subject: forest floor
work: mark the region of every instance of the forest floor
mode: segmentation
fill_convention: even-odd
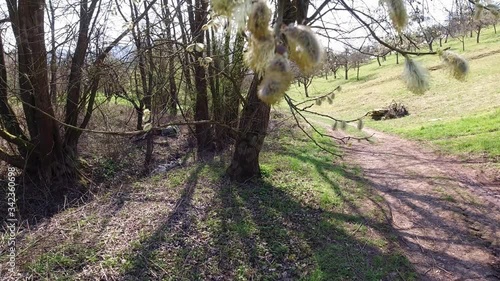
[[[369,129],[364,129],[365,133],[372,135],[373,142],[353,142],[343,148],[345,161],[351,164],[358,164],[361,168],[362,178],[383,197],[390,210],[389,220],[401,243],[401,247],[419,275],[421,280],[500,280],[500,172],[494,168],[489,168],[486,160],[478,159],[465,161],[455,157],[442,155],[419,143]],[[341,131],[334,131],[335,135],[341,137],[346,135]]]

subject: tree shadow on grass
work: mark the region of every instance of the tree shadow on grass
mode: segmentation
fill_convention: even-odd
[[[482,213],[472,208],[465,208],[454,204],[454,199],[449,200],[445,197],[440,197],[433,194],[425,194],[415,193],[403,190],[391,183],[380,184],[363,178],[346,168],[338,170],[344,177],[370,185],[373,189],[372,194],[376,190],[386,198],[393,199],[406,207],[407,211],[404,215],[410,219],[411,225],[422,226],[434,223],[438,231],[444,234],[436,238],[436,234],[420,235],[411,234],[411,227],[407,228],[393,227],[394,222],[391,214],[386,201],[371,201],[380,207],[387,219],[387,230],[397,236],[401,246],[416,252],[421,255],[430,257],[433,262],[429,264],[422,262],[416,265],[421,274],[420,278],[427,279],[426,273],[433,269],[441,270],[446,267],[448,271],[469,277],[480,276],[484,278],[493,278],[498,275],[498,261],[491,270],[491,265],[479,260],[472,260],[467,257],[454,256],[447,252],[450,245],[462,245],[472,251],[485,245],[496,257],[500,251],[493,241],[478,239],[472,235],[470,230],[463,228],[458,222],[445,220],[439,215],[443,212],[452,212],[459,217],[465,216],[466,220],[484,225],[477,231],[481,235],[497,234],[498,224],[489,214]],[[361,215],[344,195],[342,189],[328,177],[327,171],[332,168],[325,164],[321,159],[305,154],[299,154],[285,147],[281,150],[281,154],[312,164],[324,181],[329,183],[336,194],[342,198],[357,215]],[[432,177],[425,174],[405,175],[397,172],[390,174],[370,170],[370,177],[388,179],[392,178],[413,180],[422,182],[429,181],[441,182],[445,185],[455,185],[460,186],[462,179],[455,179],[447,177]],[[441,245],[438,250],[426,247],[425,245],[437,245]],[[455,196],[461,196],[458,192]]]
[[[162,224],[136,247],[131,250],[130,265],[119,280],[325,280],[344,280],[348,279],[367,280],[384,280],[412,279],[413,272],[406,259],[391,247],[377,247],[371,241],[360,236],[366,224],[380,224],[376,227],[384,228],[384,224],[357,213],[350,214],[340,211],[325,210],[304,203],[268,180],[258,180],[243,185],[233,184],[223,179],[215,180],[211,182],[198,175],[203,166],[198,166],[191,174],[177,203],[176,208],[164,218]],[[207,188],[214,193],[205,209],[196,202],[195,198],[207,192]],[[212,165],[207,165],[207,169],[213,169]],[[352,227],[346,229],[346,223]]]
[[[346,228],[345,224],[359,225],[377,223],[362,215],[328,211],[305,205],[268,181],[258,181],[251,184],[236,186],[226,185],[221,187],[219,191],[222,212],[220,219],[225,222],[217,235],[219,239],[216,244],[219,248],[219,266],[222,270],[220,277],[225,280],[241,277],[252,280],[345,280],[349,279],[368,280],[411,278],[413,272],[406,259],[397,253],[390,253],[391,247],[384,249],[371,245],[370,241],[361,239],[355,235],[358,230],[351,231]]]
[[[123,276],[125,280],[162,280],[165,278],[170,278],[169,274],[163,267],[163,265],[155,262],[157,253],[163,251],[177,255],[184,255],[196,250],[194,241],[189,238],[190,234],[196,230],[196,226],[192,202],[194,194],[198,184],[199,176],[200,171],[205,167],[205,162],[197,165],[190,174],[184,185],[184,188],[172,211],[165,216],[160,226],[154,232],[141,242],[139,246],[132,250],[131,258],[129,260],[130,264]],[[184,260],[176,259],[177,266],[187,266],[182,264]],[[190,268],[196,273],[198,270],[196,266]],[[167,236],[172,240],[167,242]],[[170,248],[164,246],[169,244]],[[178,237],[173,234],[179,234]]]

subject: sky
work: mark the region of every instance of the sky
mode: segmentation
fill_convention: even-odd
[[[315,23],[314,26],[319,27],[314,30],[321,35],[327,35],[335,39],[330,39],[320,36],[320,40],[325,47],[328,47],[336,51],[342,51],[347,46],[341,43],[346,41],[351,45],[358,47],[364,43],[368,32],[365,28],[360,28],[360,24],[347,12],[331,12],[323,16],[323,21],[326,27],[335,28],[339,25],[343,30],[354,30],[348,34],[341,34],[331,31],[327,31],[323,28],[323,24]],[[425,8],[424,11],[425,15],[429,17],[428,24],[444,23],[447,17],[447,10],[451,9],[455,0],[421,0]],[[380,5],[378,0],[367,0],[363,1],[345,1],[354,4],[357,9],[364,11],[384,19],[388,18],[385,7]],[[395,34],[395,30],[387,26],[384,28],[380,28],[376,29],[376,33],[382,37],[390,33]],[[312,2],[318,6],[323,0],[316,0]],[[312,15],[316,9],[309,9],[309,15]],[[406,7],[408,12],[413,11],[407,3]],[[407,29],[416,28],[410,25]],[[367,18],[363,18],[368,22]],[[466,0],[458,0],[461,1],[468,1]]]
[[[313,26],[332,28],[336,28],[338,23],[343,30],[354,30],[348,34],[342,34],[330,30],[322,29],[323,30],[316,29],[318,33],[335,38],[330,40],[324,37],[320,39],[324,46],[327,46],[336,50],[343,50],[345,46],[337,41],[342,41],[347,37],[365,37],[367,33],[366,29],[360,27],[359,23],[346,12],[333,12],[333,11],[324,15],[323,22],[316,22]],[[425,6],[425,13],[431,18],[430,22],[434,23],[439,22],[443,22],[446,18],[446,10],[451,8],[455,0],[421,0]],[[64,40],[68,34],[72,34],[67,29],[74,30],[77,28],[76,22],[78,18],[76,14],[77,10],[73,8],[59,13],[60,15],[56,21],[56,25],[59,30],[58,35],[59,40]],[[102,9],[110,12],[105,20],[106,26],[106,32],[109,36],[109,40],[121,33],[127,26],[123,19],[116,11],[116,3],[112,7],[107,6]],[[379,4],[379,0],[346,0],[346,2],[351,3],[363,11],[367,11],[375,15],[380,15],[380,11],[385,14],[385,10]],[[8,24],[2,24],[0,28],[3,32],[4,43],[7,50],[14,47],[14,41]],[[6,17],[6,5],[3,0],[0,4],[0,17]],[[66,6],[76,1],[74,0],[53,0],[55,4],[59,2]],[[387,29],[379,28],[376,32],[382,35],[392,31],[388,27]],[[349,44],[358,45],[362,43],[363,39],[350,39]],[[324,0],[312,0],[312,4],[318,6]],[[312,6],[309,10],[309,15],[313,14],[315,10]],[[124,12],[127,17],[128,9],[124,7]],[[411,10],[407,4],[407,11]],[[101,3],[109,3],[107,0]],[[118,0],[119,3],[125,0]],[[462,2],[468,0],[458,0]],[[126,39],[123,44],[127,44]],[[387,18],[386,16],[381,18]]]

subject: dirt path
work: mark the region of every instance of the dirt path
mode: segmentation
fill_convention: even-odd
[[[391,212],[391,223],[401,242],[402,247],[420,275],[419,280],[500,280],[500,183],[497,179],[489,180],[479,177],[477,171],[464,167],[460,161],[438,155],[416,143],[386,134],[366,129],[367,133],[374,134],[375,143],[355,142],[344,148],[346,160],[361,166],[365,178],[385,200]],[[335,132],[339,137],[342,132]]]

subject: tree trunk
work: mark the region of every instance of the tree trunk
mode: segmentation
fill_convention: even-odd
[[[142,101],[141,103],[141,107],[136,107],[134,108],[136,112],[136,130],[142,130],[143,128],[142,122],[143,114],[144,114],[143,111]]]
[[[175,62],[174,58],[175,51],[172,43],[167,43],[168,68],[169,94],[167,102],[167,107],[170,114],[174,116],[177,115],[177,107],[178,99],[177,86],[175,78]],[[170,12],[168,8],[168,0],[163,0],[164,15],[163,16],[165,19],[166,37],[168,41],[172,38],[172,34],[171,29],[173,27],[172,22],[170,19]]]
[[[377,58],[377,62],[379,66],[380,67],[381,66],[380,57],[380,56],[375,57]]]
[[[357,73],[356,78],[358,82],[359,80],[359,73],[360,69],[360,65],[358,62],[357,67]]]
[[[207,82],[206,72],[205,67],[200,64],[197,60],[203,57],[202,52],[195,52],[194,75],[196,92],[195,111],[194,118],[196,121],[209,120],[209,116]],[[195,0],[195,5],[193,6],[191,0],[187,0],[188,8],[188,13],[191,29],[191,33],[195,42],[203,44],[204,42],[204,33],[201,27],[207,22],[208,6],[208,2],[204,0]],[[199,153],[213,150],[213,138],[210,124],[195,124],[195,133],[197,141],[197,149]]]
[[[60,178],[62,174],[67,174],[68,171],[60,140],[59,129],[54,119],[54,112],[51,103],[49,91],[47,61],[47,54],[45,46],[44,29],[44,0],[21,0],[19,3],[19,17],[20,45],[18,49],[20,58],[19,75],[26,78],[27,82],[20,85],[23,92],[32,96],[33,105],[40,110],[34,111],[30,110],[26,112],[27,120],[33,120],[35,125],[27,123],[31,128],[30,132],[36,132],[32,139],[36,144],[35,149],[36,156],[28,158],[28,173],[31,174],[35,173],[42,182],[51,183]],[[52,191],[56,190],[56,185],[50,185]]]
[[[252,178],[260,175],[259,160],[259,156],[267,130],[269,119],[270,107],[259,99],[257,95],[257,89],[260,79],[254,76],[248,95],[247,104],[244,108],[240,120],[239,129],[240,133],[237,140],[231,164],[227,170],[227,174],[231,179],[239,182],[243,182]]]
[[[88,8],[88,1],[80,1],[80,18],[78,36],[75,52],[72,58],[70,74],[68,84],[66,105],[65,118],[65,123],[76,127],[78,126],[79,108],[81,100],[81,87],[83,79],[83,73],[82,71],[89,43],[89,32],[90,24],[95,7],[99,1],[95,0],[92,0],[91,6]],[[64,144],[65,148],[68,152],[76,157],[78,140],[81,133],[76,129],[69,127],[65,127]]]
[[[246,68],[244,64],[243,54],[244,50],[244,37],[238,32],[235,39],[232,61],[233,65],[231,73],[235,83],[229,86],[230,91],[230,95],[224,95],[224,103],[226,107],[225,111],[224,124],[231,128],[238,128],[238,120],[241,91],[241,86],[245,73]],[[229,136],[234,139],[238,138],[229,128],[225,127],[224,130],[224,135]],[[229,36],[225,50],[226,54],[230,54],[229,43],[230,38]],[[229,66],[229,61],[228,59],[224,67]]]
[[[480,35],[482,27],[483,26],[479,25],[477,30],[476,43],[480,43]]]
[[[309,87],[307,79],[308,78],[304,78],[303,85],[304,90],[306,98],[309,98],[308,89],[308,85]]]
[[[399,54],[400,53],[396,52],[396,64],[399,64]]]
[[[57,46],[55,34],[55,20],[56,18],[55,13],[55,9],[53,6],[52,1],[49,1],[49,10],[50,16],[48,17],[50,25],[51,40],[50,63],[50,93],[52,104],[56,104],[57,100],[57,85],[56,81],[57,75]]]
[[[25,141],[28,141],[22,130],[19,123],[14,111],[13,110],[8,101],[8,96],[7,73],[5,64],[4,55],[3,41],[0,32],[0,117],[1,123],[5,129],[7,133],[20,138]],[[24,157],[27,152],[24,148],[23,150],[23,145],[16,145]]]
[[[212,114],[214,121],[223,124],[224,109],[222,100],[222,96],[216,82],[216,74],[214,70],[215,68],[218,72],[218,63],[216,63],[221,55],[216,53],[217,49],[215,46],[215,42],[211,42],[215,37],[212,29],[212,38],[210,35],[210,30],[206,30],[206,46],[207,56],[213,58],[213,66],[208,68],[208,78],[209,86],[212,98]],[[225,142],[224,139],[222,126],[218,124],[214,124],[214,140],[216,143],[217,148],[222,148]],[[224,54],[224,56],[228,56],[230,54]]]
[[[348,80],[348,71],[349,69],[347,63],[345,66],[344,64],[345,76],[345,80]]]

